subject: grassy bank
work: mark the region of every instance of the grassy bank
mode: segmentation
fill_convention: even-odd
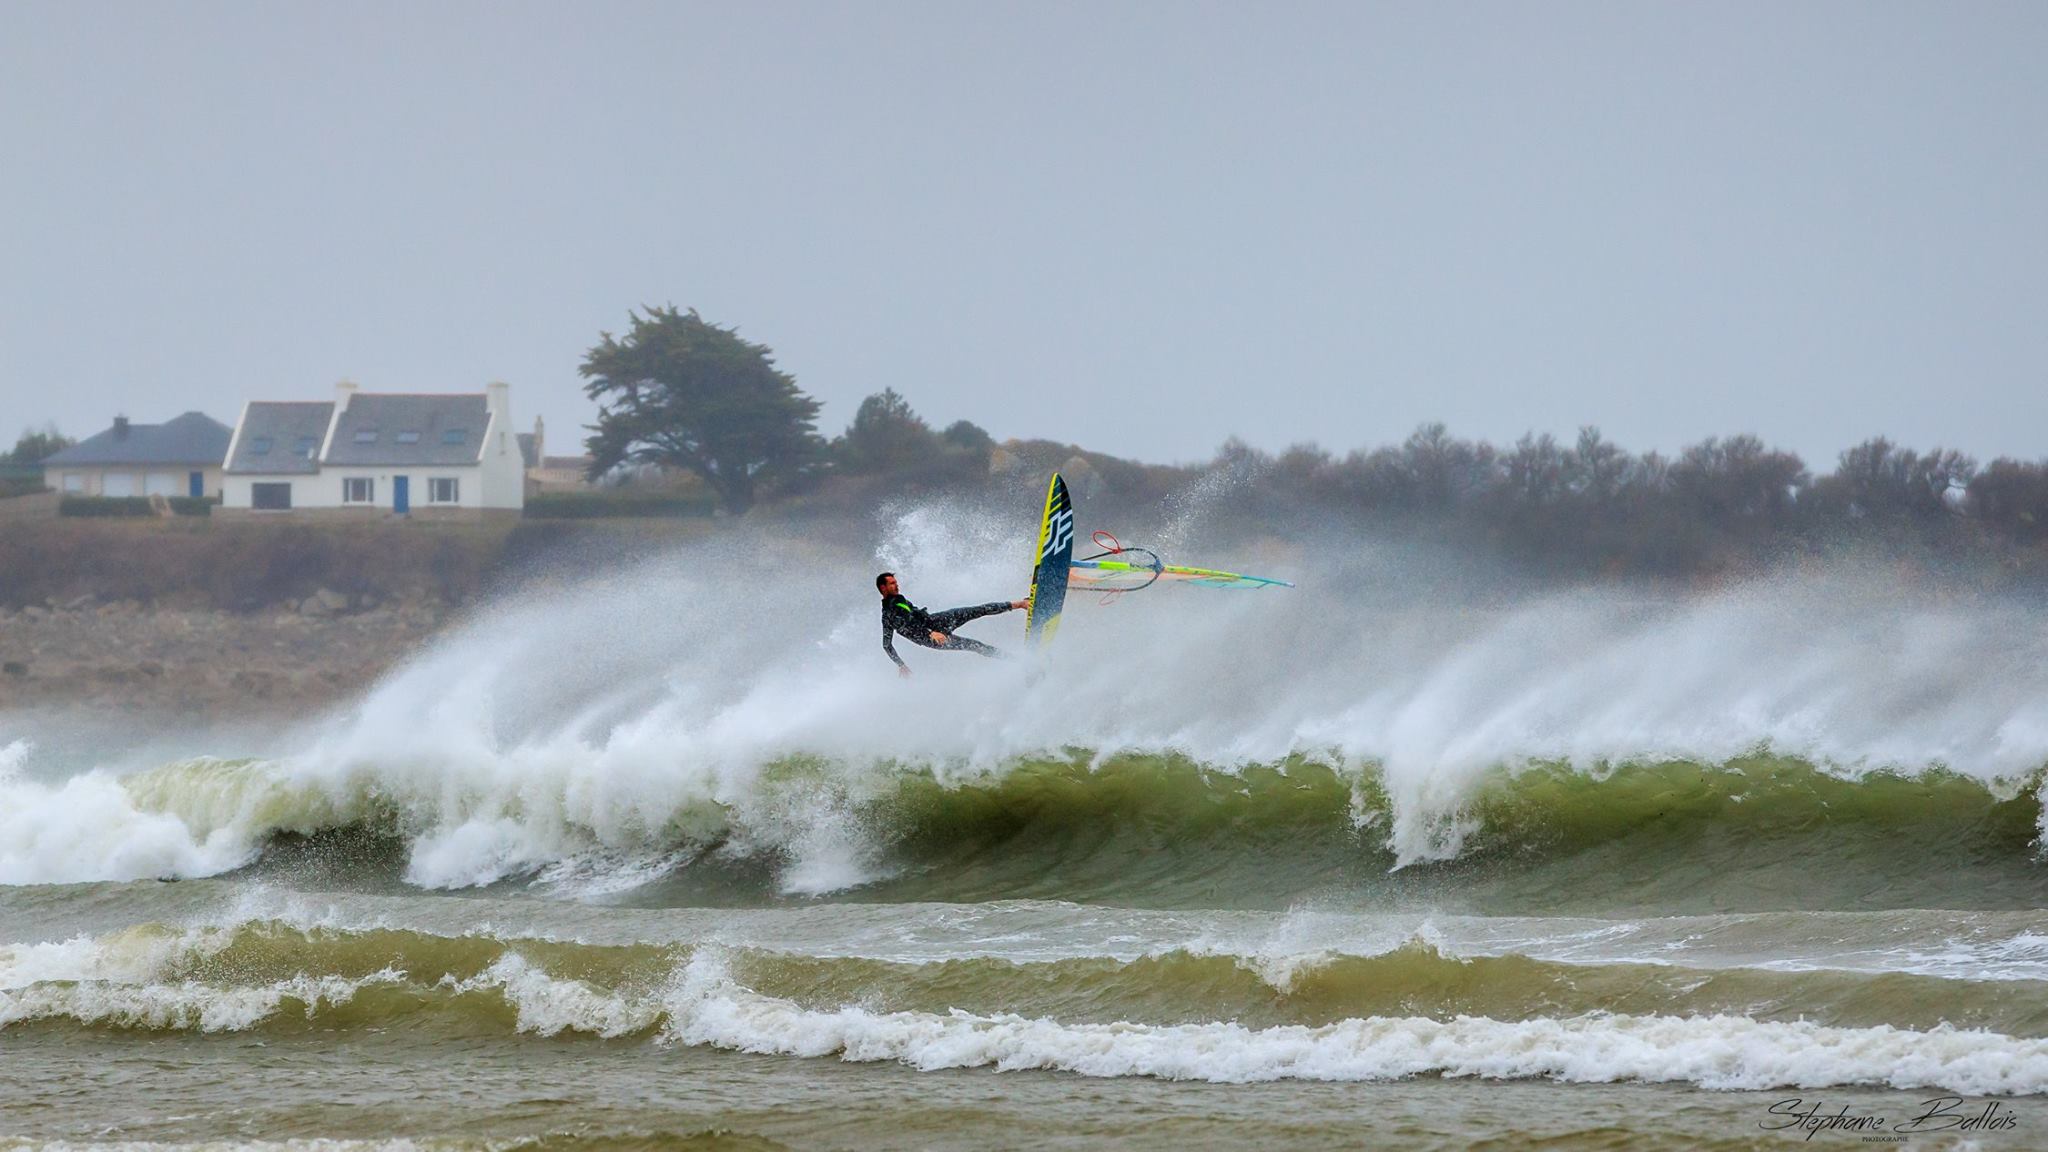
[[[360,600],[461,603],[481,590],[499,567],[515,525],[498,523],[452,524],[366,523],[304,524],[226,523],[204,518],[128,520],[55,519],[11,525],[0,537],[0,606],[16,608],[88,598],[103,602],[132,601],[150,606],[247,612],[298,601],[324,588]]]

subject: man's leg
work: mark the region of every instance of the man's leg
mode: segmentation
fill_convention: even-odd
[[[954,634],[949,634],[949,641],[943,646],[943,650],[956,650],[972,652],[986,657],[995,658],[1000,657],[1000,652],[993,647],[975,640]]]
[[[1000,655],[997,649],[977,641],[957,635],[955,631],[960,625],[975,619],[1009,610],[1011,605],[1006,602],[994,602],[978,606],[958,608],[930,614],[929,619],[933,629],[947,634],[949,638],[943,649],[968,651],[989,657],[996,657]]]
[[[939,631],[950,633],[959,626],[976,619],[1010,610],[1011,606],[1008,602],[994,602],[983,605],[957,608],[930,614],[930,620],[933,628]]]

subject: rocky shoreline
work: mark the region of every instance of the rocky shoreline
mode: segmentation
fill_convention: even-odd
[[[134,601],[99,602],[88,596],[12,610],[0,607],[0,711],[91,708],[204,717],[295,713],[336,704],[361,693],[390,667],[419,649],[450,617],[447,609],[429,603],[383,603],[350,598],[323,588],[295,605],[259,613],[151,608]]]

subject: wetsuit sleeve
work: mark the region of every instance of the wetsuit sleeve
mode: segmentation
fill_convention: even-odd
[[[906,667],[905,663],[895,650],[893,646],[894,631],[886,613],[883,620],[883,630],[882,645],[885,652],[889,657],[899,668]]]

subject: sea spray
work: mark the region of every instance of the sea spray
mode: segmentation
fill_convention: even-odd
[[[1076,760],[1099,774],[1145,759],[1193,765],[1217,781],[1275,767],[1315,790],[1332,774],[1356,794],[1344,850],[1374,869],[1454,862],[1501,848],[1504,782],[1536,770],[1598,777],[1670,764],[1692,772],[1769,759],[1839,781],[1936,772],[2022,804],[2048,755],[2048,635],[2023,605],[1927,601],[1909,590],[1830,575],[1761,581],[1705,596],[1661,600],[1618,589],[1479,601],[1431,592],[1418,573],[1363,587],[1356,551],[1303,552],[1290,591],[1252,594],[1166,588],[1077,608],[1043,668],[914,652],[918,676],[902,683],[880,654],[869,569],[893,565],[926,604],[1005,597],[1022,577],[999,516],[920,504],[897,513],[874,557],[846,555],[743,528],[634,569],[510,599],[433,644],[352,706],[283,740],[282,753],[225,767],[172,766],[123,779],[90,770],[53,785],[0,776],[0,882],[23,883],[205,875],[246,864],[278,833],[369,824],[407,844],[409,882],[434,889],[502,882],[606,859],[651,878],[650,860],[767,860],[780,892],[814,896],[895,878],[933,836],[916,814],[891,810],[891,799],[927,780],[958,793],[1004,792],[1006,777]],[[1013,619],[974,624],[983,639],[1017,650]],[[1524,843],[1572,838],[1509,818]]]

